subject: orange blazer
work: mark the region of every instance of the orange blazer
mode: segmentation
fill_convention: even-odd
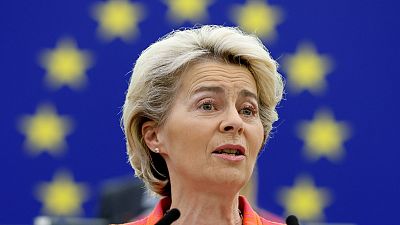
[[[243,225],[286,225],[282,223],[273,222],[265,219],[258,215],[252,208],[244,196],[239,196],[239,208],[243,214]],[[140,220],[124,224],[122,225],[153,225],[161,219],[166,211],[168,210],[171,204],[171,198],[167,197],[160,200],[159,202],[150,214],[146,217]]]

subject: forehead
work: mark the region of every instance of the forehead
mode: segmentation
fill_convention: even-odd
[[[246,67],[228,63],[210,60],[197,63],[191,65],[182,73],[181,78],[181,89],[190,94],[203,86],[212,85],[220,85],[223,87],[227,87],[242,88],[247,89],[252,92],[257,93],[256,81],[250,71]]]

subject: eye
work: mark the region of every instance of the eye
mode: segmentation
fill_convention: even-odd
[[[246,106],[240,110],[239,113],[247,117],[255,116],[255,115],[257,112],[257,110],[252,106]]]
[[[215,103],[211,100],[206,100],[201,102],[200,103],[199,108],[202,110],[207,111],[211,111],[215,110]]]
[[[201,105],[201,108],[204,110],[208,111],[213,110],[214,107],[213,106],[211,103],[205,103]]]

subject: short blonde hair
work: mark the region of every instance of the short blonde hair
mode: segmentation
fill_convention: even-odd
[[[143,180],[150,190],[162,196],[171,196],[168,171],[165,161],[161,156],[150,151],[143,139],[142,132],[142,124],[147,121],[154,121],[160,126],[165,122],[179,87],[180,74],[186,67],[203,59],[210,59],[221,60],[231,63],[246,66],[254,77],[257,87],[260,116],[264,129],[265,142],[274,122],[279,118],[275,108],[282,98],[283,86],[282,77],[277,71],[277,63],[270,56],[269,52],[258,38],[244,33],[237,28],[212,25],[205,25],[197,28],[174,31],[154,43],[141,53],[135,64],[123,108],[122,123],[126,138],[128,156],[131,164],[135,171],[135,175]]]

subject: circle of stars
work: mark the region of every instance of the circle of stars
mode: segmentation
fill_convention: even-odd
[[[39,60],[41,65],[46,71],[45,80],[49,87],[56,89],[67,85],[73,89],[83,88],[88,81],[86,74],[88,69],[93,66],[92,54],[86,50],[79,49],[76,41],[70,38],[63,38],[58,41],[55,48],[41,51]],[[303,149],[307,158],[315,160],[324,157],[333,161],[344,157],[344,142],[350,138],[350,129],[348,123],[336,121],[332,112],[328,110],[318,110],[312,121],[301,121],[298,125],[297,130],[298,136],[304,143]],[[287,78],[289,86],[295,95],[303,91],[308,91],[312,94],[322,94],[327,88],[327,82],[326,78],[333,70],[333,60],[326,54],[320,54],[312,43],[300,43],[293,54],[287,54],[283,57],[282,66]],[[66,149],[66,137],[72,133],[72,120],[67,116],[61,116],[57,114],[55,107],[48,104],[39,106],[35,115],[23,115],[19,122],[19,129],[26,136],[25,147],[35,154],[46,151],[53,155],[58,155]],[[129,0],[106,0],[94,4],[91,9],[92,17],[97,23],[97,34],[102,40],[109,41],[119,38],[126,42],[131,41],[140,34],[139,24],[147,17],[146,9],[143,4],[135,3]],[[84,184],[75,182],[71,174],[66,171],[56,172],[52,182],[43,182],[38,185],[37,197],[43,204],[43,212],[53,215],[76,215],[82,212],[82,203],[88,199],[88,189]],[[326,188],[317,187],[310,177],[299,176],[292,187],[283,187],[279,193],[279,201],[285,208],[286,213],[294,213],[304,220],[310,221],[323,219],[324,210],[332,201],[332,196]],[[279,7],[270,5],[267,1],[247,0],[244,4],[227,7],[230,11],[232,20],[247,33],[254,33],[264,40],[274,40],[277,36],[277,26],[283,22],[283,12]],[[162,0],[169,7],[166,16],[171,22],[177,23],[190,22],[194,24],[208,20],[209,16],[207,10],[216,0]]]

